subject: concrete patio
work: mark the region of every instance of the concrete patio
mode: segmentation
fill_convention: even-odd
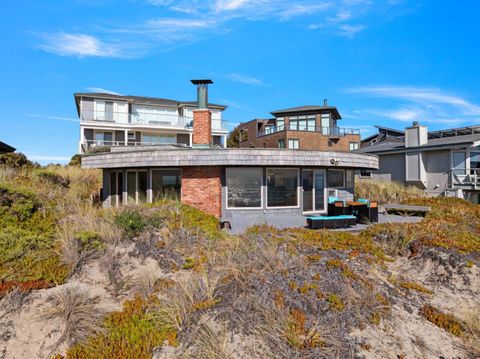
[[[257,216],[245,216],[232,218],[230,221],[231,227],[231,233],[235,234],[239,234],[245,231],[249,226],[267,224],[279,228],[297,228],[306,227],[306,217],[301,215],[295,215],[269,214],[265,214],[265,217],[261,218]],[[378,223],[419,223],[424,217],[414,216],[410,216],[392,215],[379,213],[379,219]],[[334,229],[338,231],[342,231],[357,232],[365,229],[370,225],[364,224],[358,224],[354,227],[339,229]]]

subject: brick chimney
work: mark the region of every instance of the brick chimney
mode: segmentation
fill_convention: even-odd
[[[211,130],[212,126],[211,119],[212,115],[210,110],[208,108],[208,84],[213,84],[213,81],[206,79],[204,80],[190,80],[193,84],[197,85],[197,108],[193,112],[193,130],[192,143],[193,147],[206,147],[212,144],[212,139]]]

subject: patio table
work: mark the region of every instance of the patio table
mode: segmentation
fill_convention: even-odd
[[[360,209],[366,209],[368,205],[368,204],[364,202],[353,201],[349,201],[345,203],[348,208],[348,213],[353,215],[357,217],[357,222],[358,220],[358,214]]]

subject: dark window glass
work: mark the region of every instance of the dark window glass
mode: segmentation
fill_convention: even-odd
[[[340,188],[344,187],[344,179],[345,171],[343,170],[328,170],[327,179],[327,186],[331,188],[340,187]]]
[[[152,188],[153,200],[154,202],[166,197],[169,198],[173,197],[178,198],[180,197],[181,187],[181,170],[152,170]]]
[[[228,207],[235,208],[261,208],[261,190],[263,174],[263,170],[260,168],[228,168],[226,172],[226,181],[227,189]]]
[[[267,187],[268,207],[283,207],[298,206],[298,171],[295,169],[267,169]]]

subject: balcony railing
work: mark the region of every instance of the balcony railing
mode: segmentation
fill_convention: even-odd
[[[151,127],[177,127],[188,128],[193,126],[193,118],[173,114],[163,113],[135,113],[98,111],[82,111],[80,118],[81,122],[97,122],[109,124],[116,124],[133,126],[137,125]],[[227,121],[213,118],[212,121],[212,130],[227,130]]]
[[[86,140],[80,143],[82,151],[83,153],[93,148],[98,147],[106,147],[129,146],[187,146],[186,144],[172,143],[145,142],[128,141],[128,142],[124,141],[120,141],[98,140]]]
[[[343,136],[352,134],[353,135],[360,135],[360,129],[354,129],[335,127],[310,126],[306,125],[296,125],[288,124],[290,125],[272,126],[268,127],[264,130],[257,133],[257,137],[260,137],[283,131],[294,131],[315,132],[320,133],[326,136]]]
[[[480,169],[474,169],[467,168],[463,169],[450,169],[450,179],[452,186],[460,187],[465,186],[471,187],[480,188]]]

